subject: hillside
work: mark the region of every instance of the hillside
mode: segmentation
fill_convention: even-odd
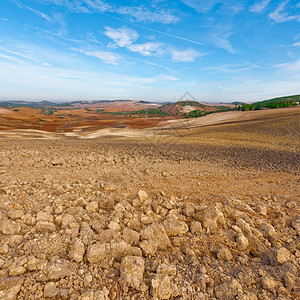
[[[172,116],[181,116],[181,117],[189,115],[191,112],[196,111],[200,111],[205,113],[212,112],[220,111],[228,108],[231,105],[225,106],[227,105],[210,105],[201,103],[196,101],[187,100],[185,101],[179,101],[175,103],[171,103],[164,105],[159,108],[160,109],[164,112],[167,113]]]
[[[292,96],[287,96],[274,98],[270,99],[257,102],[253,103],[255,104],[259,104],[264,106],[269,103],[276,102],[291,101],[295,102],[299,102],[300,100],[300,95],[290,95]]]

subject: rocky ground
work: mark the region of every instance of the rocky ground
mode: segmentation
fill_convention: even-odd
[[[0,299],[212,299],[299,299],[300,289],[300,117],[295,113],[214,126],[157,130],[149,138],[105,138],[90,140],[81,140],[57,134],[34,134],[20,131],[0,135]]]
[[[0,299],[226,299],[297,299],[299,295],[300,258],[299,171],[299,153],[269,152],[262,159],[258,149],[242,148],[227,148],[208,146],[195,146],[168,144],[137,144],[124,141],[28,140],[0,139]],[[282,163],[275,158],[282,157]]]

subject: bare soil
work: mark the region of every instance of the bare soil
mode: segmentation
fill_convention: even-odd
[[[300,109],[287,109],[239,114],[215,115],[215,123],[210,116],[186,122],[177,122],[150,129],[140,129],[138,137],[124,133],[129,128],[120,128],[118,137],[98,134],[96,138],[86,139],[87,135],[99,131],[81,132],[72,136],[42,131],[10,131],[0,133],[0,299],[233,299],[299,299],[300,285]]]

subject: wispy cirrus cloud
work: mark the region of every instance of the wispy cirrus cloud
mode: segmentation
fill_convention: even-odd
[[[205,13],[209,12],[214,9],[214,7],[219,3],[223,1],[219,0],[212,0],[208,1],[194,0],[181,0],[184,4],[194,9],[198,12],[201,13]]]
[[[44,4],[54,4],[58,6],[62,6],[73,12],[78,13],[115,13],[120,15],[129,17],[132,21],[148,23],[153,23],[172,24],[176,23],[181,19],[172,12],[173,11],[156,8],[149,9],[143,5],[135,6],[124,6],[118,5],[100,0],[78,0],[74,1],[62,0],[38,0]]]
[[[232,54],[237,52],[236,50],[233,46],[229,39],[232,34],[234,33],[232,30],[231,25],[217,24],[213,27],[210,38],[211,43],[215,45],[217,47],[223,49]]]
[[[46,14],[40,11],[24,5],[25,8],[37,15],[43,18],[48,21],[52,21],[51,20],[50,16],[49,16]]]
[[[271,1],[272,0],[264,0],[256,2],[253,6],[251,6],[249,10],[252,12],[256,13],[260,13],[261,12],[268,6]]]
[[[41,17],[42,18],[43,18],[48,21],[52,21],[51,20],[50,16],[49,16],[46,14],[36,9],[34,9],[17,1],[17,2],[14,3],[20,8],[23,8],[28,10]]]
[[[235,53],[236,51],[233,47],[233,46],[226,36],[222,37],[223,36],[214,36],[213,38],[213,42],[215,45],[216,46],[225,50],[230,53]]]
[[[297,75],[300,70],[300,59],[297,60],[292,62],[284,63],[276,65],[276,67],[281,69],[282,70],[286,72],[293,73],[297,73]]]
[[[192,62],[198,57],[202,55],[198,51],[191,49],[187,49],[189,50],[181,50],[183,51],[177,50],[171,50],[171,57],[174,62]]]
[[[3,48],[5,47],[0,47],[0,51],[1,50],[9,54],[11,54],[17,57],[32,61],[38,63],[40,62],[40,60],[36,58],[25,53],[24,53],[13,51],[9,49]]]
[[[88,56],[94,57],[100,59],[103,63],[108,64],[117,65],[121,57],[119,55],[112,52],[104,51],[88,51],[80,50],[80,52]]]
[[[300,22],[300,15],[289,15],[285,10],[290,0],[286,0],[278,5],[277,8],[268,15],[270,19],[271,19],[277,23],[281,23],[291,21],[296,21]]]
[[[15,62],[18,63],[24,63],[24,61],[19,58],[17,58],[13,56],[1,53],[0,54],[0,59],[2,59]]]
[[[231,12],[229,13],[234,15],[240,12],[244,7],[242,1],[230,0],[232,1],[222,0],[208,0],[210,1],[204,0],[181,0],[181,2],[188,6],[192,8],[199,13],[205,14],[209,13],[215,9],[217,8],[219,11],[219,9],[224,12],[224,10]]]
[[[152,11],[147,8],[143,6],[135,7],[130,7],[126,6],[128,7],[120,7],[116,9],[115,8],[115,12],[121,15],[126,15],[139,22],[150,23],[148,22],[156,23],[154,22],[165,24],[173,24],[178,22],[180,18],[176,16],[167,10],[160,10]]]
[[[179,78],[169,75],[164,74],[160,74],[158,77],[159,80],[174,81],[178,81],[179,79]]]

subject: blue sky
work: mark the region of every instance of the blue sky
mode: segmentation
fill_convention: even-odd
[[[252,101],[284,95],[300,94],[300,1],[292,0],[259,0],[255,1],[237,0],[176,0],[172,1],[156,0],[134,1],[82,0],[1,0],[0,9],[0,100],[55,100],[60,101],[102,99],[125,99],[163,101],[175,101],[186,91],[190,91],[198,101]]]

